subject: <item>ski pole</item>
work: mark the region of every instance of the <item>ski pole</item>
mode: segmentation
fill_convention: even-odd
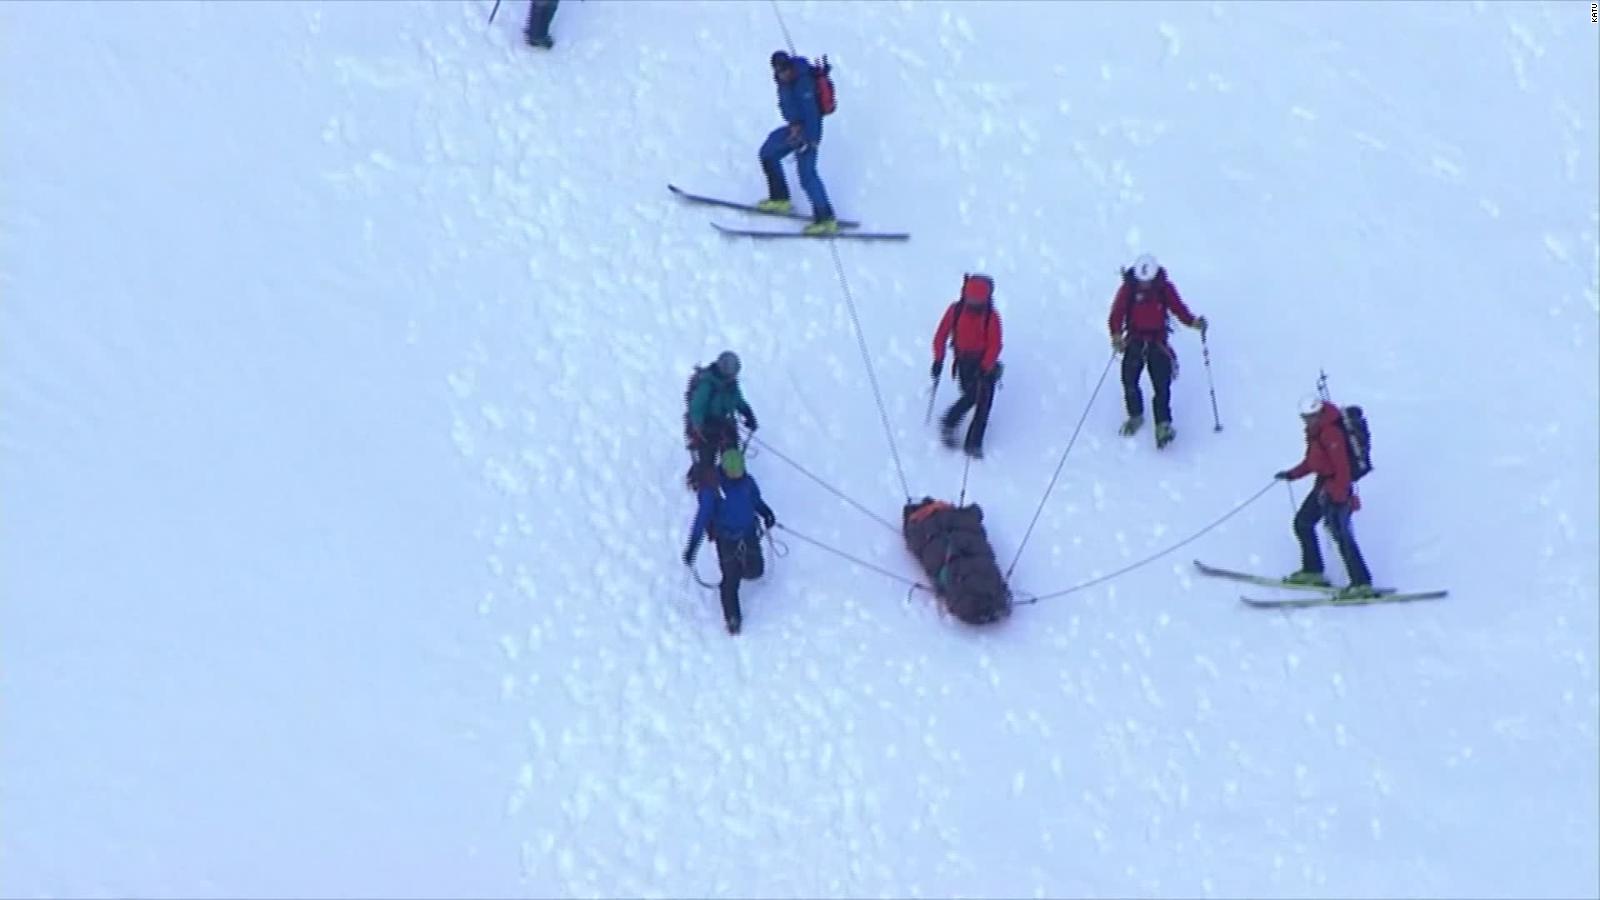
[[[488,20],[488,24],[492,25],[501,3],[501,0],[495,0],[491,13]]]
[[[929,398],[927,412],[925,416],[925,425],[931,424],[931,414],[934,407],[936,394],[940,379],[939,375],[935,375],[932,380],[932,384],[930,388]]]
[[[1220,432],[1223,427],[1220,422],[1212,374],[1206,330],[1201,330],[1201,337],[1204,365],[1207,376],[1209,390],[1214,419],[1214,432]]]

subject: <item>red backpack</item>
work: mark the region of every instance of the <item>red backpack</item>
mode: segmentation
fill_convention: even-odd
[[[835,86],[831,78],[831,66],[825,54],[820,59],[821,65],[812,65],[812,74],[814,78],[819,111],[822,116],[828,116],[836,111],[836,93]]]

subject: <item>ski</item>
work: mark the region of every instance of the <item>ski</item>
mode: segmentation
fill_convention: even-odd
[[[1198,560],[1194,560],[1194,564],[1200,572],[1209,576],[1223,578],[1270,587],[1311,591],[1328,594],[1336,593],[1341,588],[1331,585],[1317,585],[1290,583],[1281,578],[1242,572],[1208,565]],[[1377,592],[1381,595],[1394,594],[1395,588],[1377,588]]]
[[[1300,608],[1318,606],[1352,606],[1419,601],[1444,598],[1448,595],[1448,590],[1432,590],[1412,592],[1392,592],[1373,597],[1343,599],[1331,594],[1313,598],[1290,598],[1266,599],[1241,596],[1240,599],[1246,604],[1261,608]]]
[[[724,235],[749,237],[759,239],[783,239],[788,238],[819,239],[840,239],[870,241],[903,241],[909,239],[910,233],[842,231],[836,233],[811,235],[800,231],[774,231],[751,229],[732,228],[713,222],[712,226]]]
[[[803,221],[811,221],[810,216],[792,212],[784,213],[767,212],[759,209],[753,204],[722,199],[689,192],[669,183],[668,189],[679,197],[689,202],[739,210],[759,215]],[[841,228],[859,228],[861,223],[852,220],[838,219]]]
[[[1271,587],[1331,593],[1339,589],[1332,586],[1288,583],[1281,577],[1266,576],[1238,571],[1209,565],[1199,560],[1194,560],[1195,567],[1205,575]]]

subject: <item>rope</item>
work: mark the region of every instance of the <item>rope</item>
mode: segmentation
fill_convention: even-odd
[[[829,240],[829,246],[839,280],[855,329],[858,342],[892,455],[906,500],[911,501],[909,486],[893,435],[886,409],[878,384],[850,289],[844,271],[836,242]]]
[[[1150,556],[1103,576],[1098,577],[1066,589],[1048,594],[1036,596],[1020,603],[1035,603],[1041,600],[1050,599],[1077,592],[1127,573],[1150,563],[1190,543],[1221,525],[1261,497],[1274,486],[1275,480],[1267,485],[1218,519],[1187,538]]]
[[[772,0],[772,7],[784,36],[789,51],[791,55],[795,54],[795,46],[783,18],[779,4],[776,0]]]
[[[933,591],[927,586],[886,569],[864,561],[843,551],[796,531],[781,522],[774,527],[784,530],[795,537],[865,568],[910,586],[914,589],[918,588]]]
[[[1054,473],[1041,499],[1031,522],[1005,575],[1007,582],[1011,576],[1063,468],[1067,458],[1078,437],[1099,392],[1117,357],[1117,353],[1113,351],[1108,360],[1061,457]]]
[[[900,535],[900,530],[888,521],[826,482],[772,446],[761,439],[753,439],[755,443],[766,449],[829,492],[881,524],[887,529],[896,535]]]
[[[970,455],[966,455],[960,492],[957,506],[965,506],[964,498],[967,489],[972,458]]]

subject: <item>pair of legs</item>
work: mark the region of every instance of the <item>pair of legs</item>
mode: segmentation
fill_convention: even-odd
[[[977,356],[957,355],[955,362],[956,375],[960,386],[961,395],[949,408],[942,418],[942,424],[947,434],[954,430],[969,410],[976,410],[965,439],[964,447],[969,452],[981,451],[983,440],[991,410],[995,386],[994,379],[983,377],[980,366],[981,358]]]
[[[1130,419],[1143,416],[1144,404],[1139,382],[1144,370],[1148,369],[1153,389],[1154,420],[1158,425],[1171,423],[1170,388],[1176,370],[1175,359],[1169,347],[1157,340],[1132,339],[1128,344],[1123,355],[1121,371],[1127,415]]]
[[[1322,574],[1324,565],[1315,528],[1319,521],[1325,523],[1340,553],[1352,585],[1370,586],[1372,579],[1353,534],[1350,503],[1336,504],[1329,501],[1321,490],[1313,489],[1301,505],[1294,519],[1294,531],[1300,544],[1302,555],[1301,572]]]
[[[813,144],[798,150],[789,143],[789,130],[787,126],[772,131],[759,150],[760,163],[767,180],[770,200],[786,201],[790,199],[788,187],[780,162],[791,153],[795,154],[801,187],[812,204],[813,218],[816,222],[830,221],[836,218],[817,171],[818,146]]]
[[[740,582],[744,580],[758,580],[764,573],[764,561],[761,551],[758,535],[753,534],[745,537],[717,540],[716,545],[721,577],[719,592],[727,628],[731,634],[739,633],[742,622],[742,614],[738,593]]]
[[[739,436],[737,427],[731,418],[723,420],[709,420],[705,422],[698,435],[686,423],[686,436],[689,448],[697,464],[714,466],[720,457],[721,452],[739,445]]]
[[[549,28],[557,7],[559,0],[531,0],[525,30],[525,35],[529,44],[535,46],[549,48],[554,45],[549,33]]]

